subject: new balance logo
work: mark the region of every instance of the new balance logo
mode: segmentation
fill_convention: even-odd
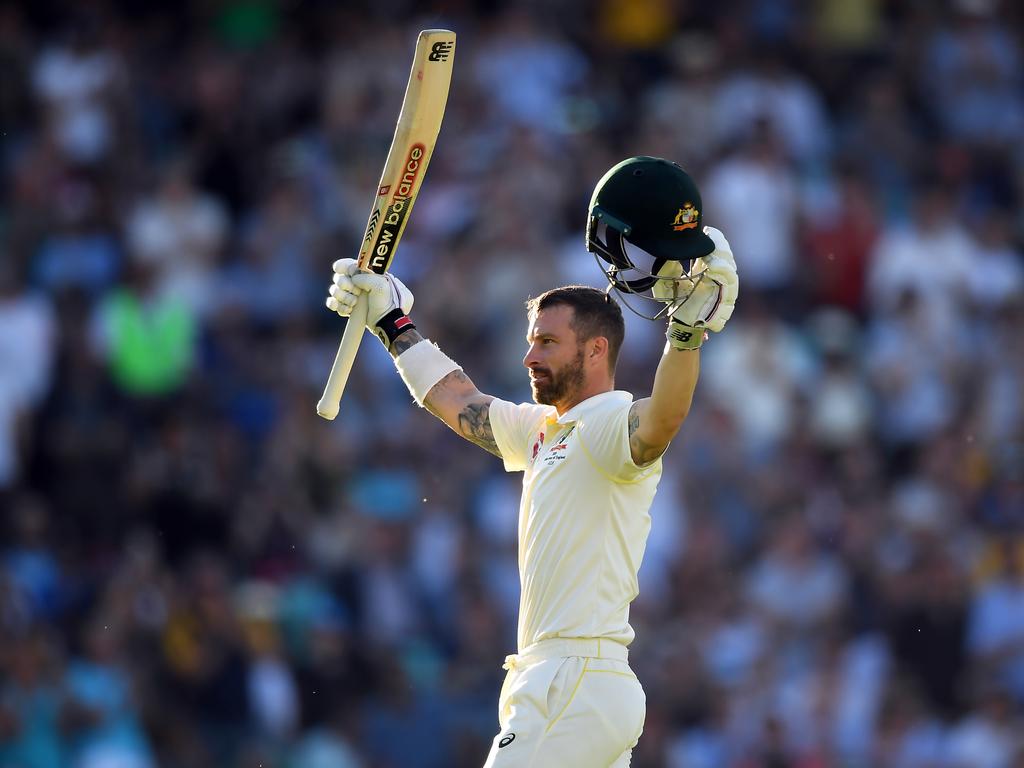
[[[432,62],[439,62],[447,60],[451,52],[453,46],[453,42],[439,41],[433,44],[428,60]]]

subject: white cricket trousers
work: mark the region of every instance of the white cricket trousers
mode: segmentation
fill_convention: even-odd
[[[646,698],[641,685],[629,665],[627,647],[613,641],[592,639],[553,639],[539,642],[506,659],[504,668],[508,670],[499,699],[499,732],[494,740],[484,768],[626,768],[642,730],[646,712]]]

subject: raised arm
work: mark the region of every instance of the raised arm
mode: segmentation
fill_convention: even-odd
[[[631,454],[634,462],[641,466],[650,463],[663,454],[681,427],[689,411],[699,373],[699,350],[677,350],[667,345],[658,366],[651,397],[638,400],[630,408],[628,429]]]
[[[640,466],[649,463],[662,455],[683,424],[691,405],[700,369],[699,350],[707,335],[705,331],[720,331],[732,314],[738,292],[738,278],[735,261],[728,243],[720,231],[707,226],[704,231],[715,242],[716,248],[712,253],[697,260],[692,273],[702,275],[683,302],[675,307],[669,315],[666,347],[657,369],[651,397],[636,401],[630,409],[628,430],[632,460]],[[654,285],[653,295],[671,305],[676,300],[682,267],[678,262],[669,262],[658,275],[667,278]]]
[[[408,315],[413,305],[413,295],[403,283],[391,274],[381,275],[361,272],[353,259],[342,259],[334,263],[334,277],[326,303],[328,308],[345,317],[349,316],[359,296],[365,293],[369,304],[367,314],[367,327],[376,334],[395,360],[398,370],[416,401],[461,436],[497,456],[501,456],[494,437],[489,418],[489,407],[494,398],[480,392],[459,366],[419,333]]]
[[[425,408],[461,436],[497,456],[501,456],[492,431],[489,418],[489,409],[493,396],[481,393],[470,379],[460,368],[446,374],[428,390],[423,402]],[[427,342],[416,329],[402,332],[389,347],[390,354],[396,358],[415,345]]]

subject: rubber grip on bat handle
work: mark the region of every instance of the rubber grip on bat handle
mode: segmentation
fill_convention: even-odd
[[[337,416],[341,400],[353,363],[364,333],[368,308],[366,296],[360,296],[348,320],[322,396],[317,405],[317,413],[325,419],[332,420]]]

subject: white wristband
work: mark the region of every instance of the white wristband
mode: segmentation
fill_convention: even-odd
[[[422,406],[429,391],[442,379],[453,371],[462,370],[460,366],[439,349],[436,345],[426,338],[399,354],[395,359],[396,368],[418,405]]]

